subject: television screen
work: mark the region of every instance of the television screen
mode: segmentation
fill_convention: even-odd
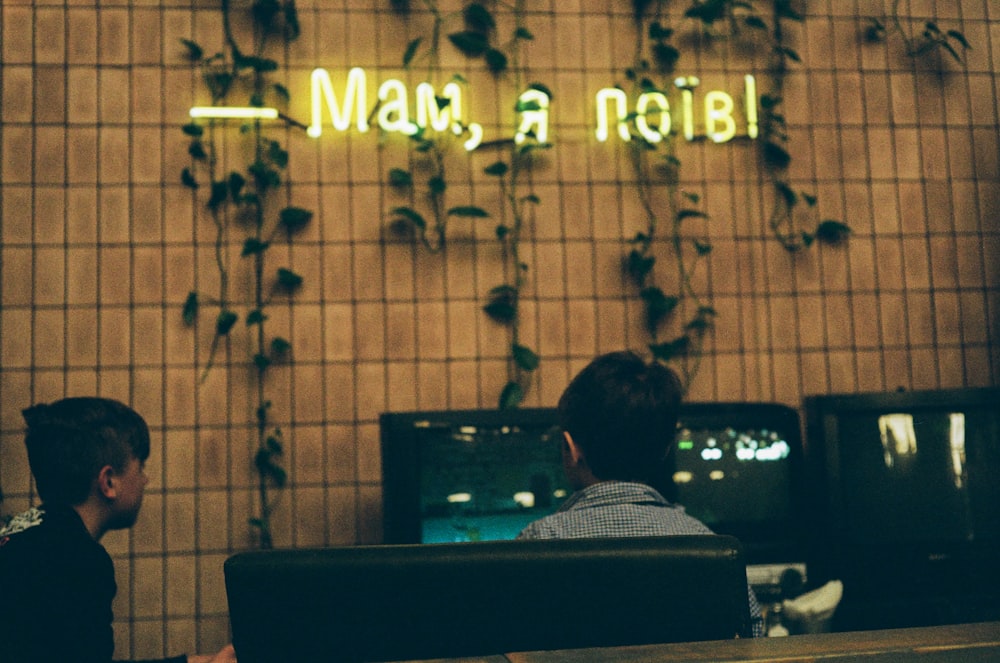
[[[488,410],[386,414],[382,416],[384,538],[387,543],[432,543],[513,539],[531,521],[554,512],[571,492],[564,477],[561,459],[560,434],[553,409],[519,409],[510,411]]]
[[[560,431],[555,408],[487,410],[384,414],[381,419],[383,478],[384,539],[385,543],[420,543],[507,539],[514,538],[525,525],[558,509],[572,491],[563,474]],[[800,526],[797,469],[801,454],[799,415],[792,409],[773,404],[684,403],[675,446],[663,469],[661,491],[719,533],[739,537],[751,564],[800,560]]]
[[[801,556],[802,527],[800,419],[796,411],[784,405],[763,403],[687,403],[682,409],[675,446],[668,459],[666,496],[717,532],[735,536],[743,542],[749,562],[797,561]]]
[[[849,598],[882,601],[895,599],[915,605],[911,600],[940,596],[939,609],[927,610],[922,619],[960,622],[962,613],[978,604],[974,596],[999,591],[996,564],[1000,550],[1000,394],[1000,389],[987,388],[810,397],[806,399],[807,439],[815,489],[816,516],[811,569],[825,577],[842,579]],[[894,625],[873,621],[859,626],[875,628]],[[968,596],[957,603],[945,599],[954,596]]]

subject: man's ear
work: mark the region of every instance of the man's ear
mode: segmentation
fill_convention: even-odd
[[[583,458],[582,452],[580,448],[573,439],[569,432],[563,431],[563,437],[564,453],[573,466],[577,466],[580,465]]]
[[[116,473],[111,465],[105,465],[99,472],[97,479],[97,487],[98,493],[107,499],[112,500],[117,497]]]

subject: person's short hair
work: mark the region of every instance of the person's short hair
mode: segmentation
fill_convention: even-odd
[[[670,368],[658,363],[648,363],[635,353],[624,351],[605,354],[596,358],[574,377],[562,395],[558,405],[560,424],[582,450],[591,471],[597,479],[655,483],[674,440],[683,388],[677,376]]]
[[[136,411],[117,401],[96,397],[71,397],[48,404],[36,404],[22,411],[27,427],[25,440],[30,468],[34,477],[38,493],[44,502],[75,505],[85,502],[102,467],[110,466],[117,472],[123,472],[132,457],[145,461],[150,454],[150,435],[146,422]]]

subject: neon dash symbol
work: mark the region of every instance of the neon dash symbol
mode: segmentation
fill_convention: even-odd
[[[195,118],[234,119],[267,119],[269,120],[278,119],[279,115],[278,110],[274,108],[242,107],[230,107],[201,106],[197,107],[192,107],[189,112],[190,117]]]

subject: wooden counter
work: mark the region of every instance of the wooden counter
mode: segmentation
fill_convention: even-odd
[[[604,648],[511,653],[500,655],[441,660],[437,663],[760,663],[768,662],[791,663],[865,663],[872,661],[879,663],[992,663],[1000,661],[1000,621],[971,624],[792,636],[782,638],[733,640]]]
[[[1000,621],[984,623],[855,632],[802,635],[779,638],[751,639],[541,652],[510,653],[504,658],[511,663],[648,663],[669,661],[673,663],[779,661],[783,663],[843,661],[917,662],[924,663],[980,663],[1000,661]]]

